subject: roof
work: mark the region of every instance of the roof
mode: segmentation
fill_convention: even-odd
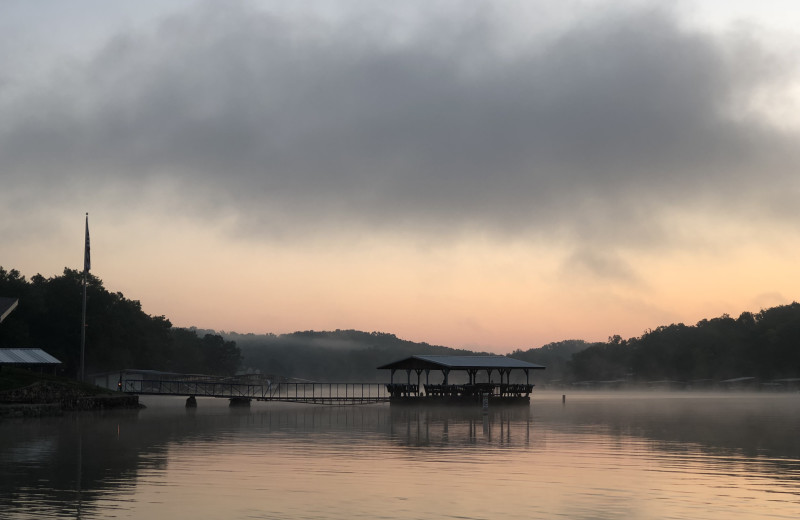
[[[0,297],[0,323],[17,307],[18,303],[18,298]]]
[[[0,350],[0,365],[4,365],[8,364],[15,365],[51,365],[62,364],[59,360],[42,350],[37,348],[5,348]]]
[[[420,369],[478,370],[491,369],[545,369],[544,366],[535,364],[504,356],[458,356],[436,355],[416,355],[379,367],[377,369],[409,369],[413,370]]]

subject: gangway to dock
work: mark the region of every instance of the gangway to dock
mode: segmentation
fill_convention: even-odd
[[[329,405],[344,405],[367,404],[389,402],[391,396],[383,383],[334,383],[273,381],[267,378],[247,376],[241,377],[223,377],[143,371],[125,371],[120,374],[118,389],[122,392],[139,395],[153,395],[226,398],[239,401],[250,400]]]

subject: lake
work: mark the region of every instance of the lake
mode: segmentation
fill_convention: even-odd
[[[800,518],[800,394],[687,394],[569,393],[537,392],[528,408],[482,409],[399,408],[382,405],[335,407],[254,402],[250,408],[229,408],[226,400],[198,399],[198,409],[185,409],[183,398],[142,397],[146,410],[100,413],[75,413],[53,418],[0,420],[0,518],[5,519],[293,519],[749,519]]]

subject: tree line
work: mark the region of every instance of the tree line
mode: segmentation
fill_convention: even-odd
[[[571,377],[575,380],[626,380],[642,382],[664,380],[687,382],[708,380],[717,381],[745,377],[753,377],[763,381],[800,377],[800,304],[794,302],[788,305],[778,306],[755,313],[745,312],[735,319],[726,314],[720,317],[702,320],[692,327],[682,323],[659,327],[640,336],[628,339],[613,335],[606,343],[596,344],[573,354],[570,363]]]
[[[106,291],[101,280],[90,274],[87,283],[87,302],[85,352],[85,366],[87,374],[125,369],[145,369],[191,373],[226,375],[235,373],[241,363],[241,353],[235,342],[226,340],[215,334],[198,335],[192,330],[174,327],[165,316],[151,316],[143,312],[139,301],[126,298],[122,293]],[[0,326],[0,348],[41,348],[61,361],[63,375],[74,376],[79,372],[83,286],[83,273],[66,267],[62,275],[46,278],[38,274],[28,280],[16,270],[7,270],[0,266],[0,295],[19,299],[18,307]]]
[[[100,279],[88,276],[86,355],[87,373],[130,368],[227,375],[238,370],[313,381],[385,381],[388,374],[375,368],[414,354],[473,355],[482,353],[403,340],[390,333],[349,330],[295,332],[288,334],[244,334],[192,328],[174,328],[165,316],[150,316],[143,312],[140,303],[105,289]],[[753,313],[745,312],[735,319],[727,315],[701,321],[694,325],[673,324],[650,330],[640,336],[626,339],[616,335],[601,343],[573,339],[509,353],[510,357],[546,366],[548,370],[536,373],[537,382],[569,382],[626,380],[631,382],[721,380],[750,376],[765,380],[800,377],[800,304],[794,303]],[[0,347],[40,347],[61,360],[66,374],[77,374],[80,352],[82,272],[65,268],[63,275],[46,278],[38,274],[28,281],[17,271],[0,268],[0,295],[19,298],[19,306],[0,326]]]

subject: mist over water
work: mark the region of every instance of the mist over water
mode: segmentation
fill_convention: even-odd
[[[497,409],[401,408],[379,405],[336,407],[254,402],[250,409],[229,408],[226,400],[199,399],[197,410],[185,409],[183,398],[144,398],[147,410],[96,414],[82,413],[42,419],[15,419],[0,421],[0,518],[244,519],[257,518],[515,519],[530,518],[610,519],[623,518],[797,518],[800,506],[800,394],[567,393],[536,392],[530,407]]]

